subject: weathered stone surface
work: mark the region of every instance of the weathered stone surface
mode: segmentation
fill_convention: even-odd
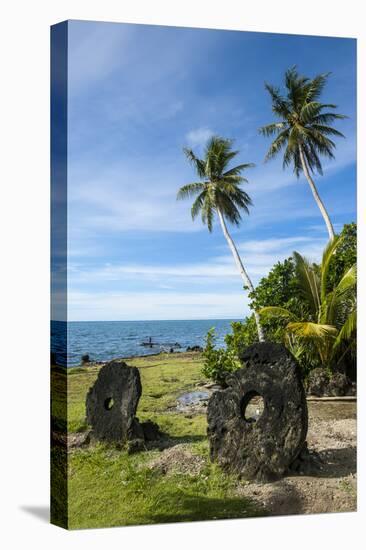
[[[339,397],[337,396],[355,395],[355,386],[345,374],[341,372],[336,372],[329,375],[327,371],[323,368],[317,368],[312,370],[309,374],[306,386],[307,394],[319,397],[328,396]]]
[[[261,343],[249,347],[242,352],[240,359],[244,367],[233,373],[227,378],[228,388],[214,393],[209,400],[207,415],[211,460],[217,460],[225,470],[238,473],[248,479],[268,480],[277,478],[283,475],[298,456],[305,444],[308,422],[306,399],[299,368],[295,359],[281,344]],[[245,416],[246,407],[253,396],[261,396],[265,402],[262,414],[256,419]]]
[[[102,367],[95,383],[90,389],[87,395],[86,404],[87,421],[92,427],[92,436],[99,440],[112,441],[122,443],[129,441],[144,440],[144,432],[135,415],[142,389],[138,368],[128,366],[122,362],[111,361]]]
[[[333,396],[344,396],[348,394],[351,384],[346,375],[342,373],[338,372],[333,374],[330,378],[327,390],[328,395]]]
[[[316,368],[309,372],[306,387],[308,395],[313,395],[319,397],[326,395],[327,393],[329,381],[329,376],[325,369],[321,368]]]

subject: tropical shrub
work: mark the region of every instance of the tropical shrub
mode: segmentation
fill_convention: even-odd
[[[202,374],[207,378],[224,387],[226,386],[225,380],[227,375],[240,367],[240,366],[235,353],[231,350],[220,348],[216,348],[216,340],[215,329],[211,327],[206,336],[205,343],[205,347],[203,351],[204,363],[202,369]]]
[[[340,234],[341,239],[334,253],[329,266],[328,280],[329,288],[331,288],[338,284],[343,274],[355,264],[357,260],[357,224],[353,222],[349,224],[345,224]]]
[[[306,305],[298,291],[293,258],[289,258],[281,262],[277,262],[266,277],[263,277],[254,291],[249,294],[251,299],[250,306],[251,309],[260,310],[264,307],[271,305],[285,307],[297,312],[300,315],[306,307]],[[228,349],[238,354],[242,348],[252,344],[258,341],[253,316],[249,316],[244,321],[232,323],[232,333],[227,335],[225,339]],[[282,319],[270,318],[262,318],[262,325],[266,336],[266,340],[280,343],[284,341],[286,323]]]
[[[324,367],[329,371],[336,370],[341,364],[345,354],[353,350],[356,340],[356,264],[345,271],[337,284],[331,288],[329,281],[329,267],[337,248],[342,242],[342,237],[337,236],[329,242],[324,251],[321,266],[310,264],[300,253],[294,252],[295,272],[300,294],[307,304],[306,314],[300,315],[289,308],[274,306],[265,307],[260,310],[260,315],[266,318],[282,319],[286,324],[285,329],[286,343],[289,348],[293,348],[299,357],[305,352],[315,358]]]

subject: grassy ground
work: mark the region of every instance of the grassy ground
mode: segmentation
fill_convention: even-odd
[[[209,463],[205,415],[193,415],[176,412],[176,401],[178,396],[195,388],[198,382],[205,382],[200,372],[202,364],[200,354],[184,353],[178,354],[168,354],[128,360],[128,364],[139,367],[143,390],[137,413],[140,420],[152,419],[157,423],[173,445],[184,443],[189,451],[204,458],[204,464],[199,473],[175,473],[167,475],[147,465],[162,452],[153,450],[131,455],[112,446],[99,444],[75,450],[69,454],[68,467],[68,525],[70,529],[168,522],[247,517],[265,514],[249,500],[237,496],[238,481],[233,477],[224,475],[216,465]],[[68,416],[67,420],[68,432],[85,431],[85,401],[86,393],[97,377],[99,367],[69,369],[67,377]],[[65,421],[63,414],[64,380],[66,375],[59,369],[53,369],[53,387],[60,391],[58,396],[55,391],[52,407],[54,426],[64,427]]]

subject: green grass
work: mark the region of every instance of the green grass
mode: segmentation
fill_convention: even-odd
[[[69,470],[69,528],[101,527],[127,525],[244,517],[259,515],[257,509],[247,500],[234,496],[235,479],[222,473],[217,466],[207,463],[202,472],[196,476],[177,474],[168,476],[146,467],[145,463],[158,453],[152,451],[130,456],[101,445],[97,447],[72,454]]]
[[[183,414],[176,411],[176,400],[179,395],[196,387],[197,383],[205,381],[201,373],[202,360],[199,354],[168,354],[128,360],[128,364],[139,367],[143,390],[137,413],[140,420],[152,419],[157,422],[172,444],[186,443],[193,453],[203,456],[205,460],[203,469],[198,475],[182,474],[166,475],[147,467],[147,463],[159,455],[160,451],[152,450],[130,455],[109,445],[99,444],[74,451],[69,454],[68,469],[69,473],[68,484],[68,525],[70,529],[213,519],[248,517],[266,514],[246,499],[237,496],[238,479],[224,474],[215,464],[211,464],[208,457],[208,444],[206,434],[206,416]],[[93,366],[69,370],[68,374],[59,369],[52,371],[53,387],[64,390],[65,380],[67,376],[67,400],[68,404],[67,423],[69,432],[85,431],[85,401],[86,393],[97,377],[99,368]],[[64,391],[54,397],[52,406],[55,426],[65,425],[63,401]]]

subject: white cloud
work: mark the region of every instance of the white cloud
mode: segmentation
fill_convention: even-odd
[[[200,288],[209,293],[231,292],[246,300],[246,296],[242,289],[242,282],[231,254],[227,253],[210,259],[204,262],[194,262],[182,264],[165,265],[137,264],[109,264],[93,269],[73,264],[69,265],[69,288],[73,289],[70,295],[70,303],[74,308],[73,297],[76,291],[79,298],[84,295],[81,290],[86,283],[89,288],[101,288],[114,289],[118,292],[123,292],[123,296],[140,296],[142,301],[149,296],[153,297],[163,289],[165,298],[169,301],[173,297],[185,300],[186,292],[193,288],[197,293]],[[289,257],[295,249],[313,261],[319,261],[326,239],[306,236],[295,236],[290,238],[277,238],[261,240],[253,240],[238,244],[238,248],[252,281],[256,285],[262,277],[266,276],[274,264]],[[141,293],[125,291],[127,285],[135,285],[137,281],[141,288]],[[129,315],[135,315],[134,307],[130,306]],[[90,318],[85,311],[85,318]]]
[[[242,283],[232,257],[229,253],[202,262],[173,265],[125,264],[107,264],[94,270],[72,264],[69,273],[68,316],[69,320],[136,320],[225,318],[244,318],[249,312],[247,295],[242,289]],[[290,237],[253,240],[238,243],[238,248],[255,285],[267,273],[274,264],[290,256],[295,249],[316,262],[320,258],[326,239],[307,235]],[[126,291],[126,284],[138,281],[141,286],[141,291]],[[81,290],[87,282],[89,291]]]
[[[127,293],[123,292],[113,293],[86,293],[70,292],[69,297],[68,320],[142,320],[196,319],[221,318],[244,318],[249,311],[244,293],[239,291],[232,293],[189,293],[163,292],[149,293],[145,292],[137,293]]]
[[[214,135],[214,133],[211,129],[207,128],[199,128],[192,130],[186,134],[186,139],[191,146],[204,146],[208,140],[208,139]]]

